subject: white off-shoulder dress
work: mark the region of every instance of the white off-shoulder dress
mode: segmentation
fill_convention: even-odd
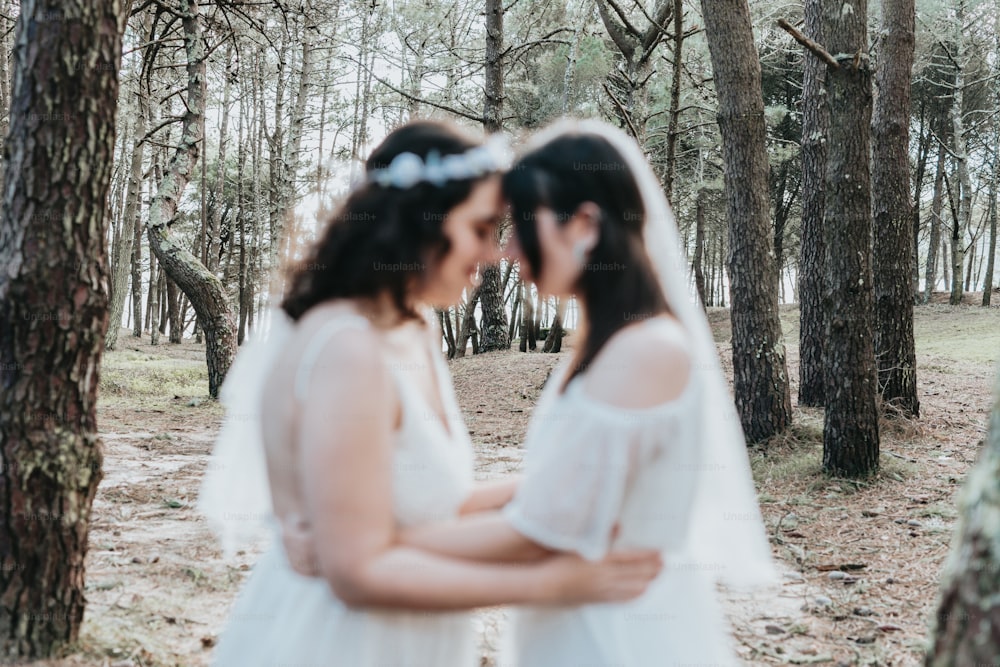
[[[260,558],[234,605],[214,657],[214,666],[232,667],[474,667],[476,660],[476,636],[471,613],[367,610],[347,607],[335,596],[326,580],[301,576],[290,568],[280,540],[276,538],[267,552]],[[434,413],[408,374],[418,369],[402,364],[387,363],[402,403],[402,422],[395,436],[392,477],[394,514],[401,528],[454,517],[473,486],[472,445],[460,414],[449,375],[440,351],[430,348],[447,424]],[[309,361],[330,338],[345,328],[370,326],[361,316],[343,316],[331,321],[317,332],[306,348],[296,383],[297,399],[304,397]]]
[[[712,563],[694,561],[686,555],[690,512],[695,492],[695,473],[699,464],[699,414],[702,398],[697,372],[693,372],[681,395],[670,402],[644,409],[623,409],[595,399],[585,389],[586,374],[577,375],[560,395],[567,368],[565,363],[550,378],[532,418],[526,439],[525,474],[521,487],[503,512],[513,527],[530,539],[551,549],[570,552],[595,560],[621,548],[652,548],[664,553],[665,569],[641,597],[624,604],[594,604],[571,607],[522,607],[513,611],[502,660],[503,667],[666,667],[686,665],[739,666],[732,649],[727,625],[717,603]],[[677,323],[657,318],[639,326],[667,326],[683,342],[684,332]]]

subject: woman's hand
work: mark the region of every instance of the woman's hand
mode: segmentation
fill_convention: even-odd
[[[609,554],[604,560],[597,562],[587,561],[575,555],[563,554],[550,558],[541,566],[547,569],[546,578],[551,596],[549,603],[567,605],[604,602],[623,602],[640,596],[664,568],[660,552],[646,550],[642,551],[624,551]]]

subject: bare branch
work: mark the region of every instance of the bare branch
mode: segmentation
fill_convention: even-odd
[[[829,66],[835,70],[839,70],[840,66],[836,59],[819,44],[806,36],[784,19],[779,19],[777,23],[783,29],[787,32],[798,42]]]

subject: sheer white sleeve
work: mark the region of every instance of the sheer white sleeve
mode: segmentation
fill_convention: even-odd
[[[503,510],[507,519],[516,530],[537,543],[554,550],[574,552],[593,561],[602,558],[609,549],[613,527],[621,511],[628,480],[634,473],[637,456],[634,437],[629,441],[628,434],[614,431],[606,420],[587,419],[537,431],[540,438],[529,444],[524,478],[514,498]]]

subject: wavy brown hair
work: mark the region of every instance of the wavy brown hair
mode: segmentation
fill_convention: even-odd
[[[567,382],[587,368],[610,338],[628,324],[670,311],[643,243],[645,213],[641,193],[635,178],[622,156],[606,139],[594,134],[570,132],[559,136],[521,157],[503,178],[503,191],[510,204],[517,235],[525,257],[534,276],[540,277],[544,270],[536,226],[536,214],[541,207],[552,210],[559,224],[565,224],[584,202],[591,202],[599,208],[599,237],[576,286],[585,306],[586,336],[578,361],[568,377]]]
[[[331,216],[321,237],[310,249],[303,260],[291,268],[287,291],[280,307],[295,321],[316,305],[338,298],[374,298],[387,293],[402,318],[418,318],[407,298],[414,284],[423,278],[428,267],[444,258],[451,245],[441,229],[448,212],[468,198],[476,183],[484,177],[449,181],[440,186],[425,182],[406,188],[379,185],[369,181],[354,190]],[[481,143],[453,125],[431,121],[415,121],[396,129],[373,151],[365,164],[365,174],[387,167],[397,155],[409,151],[425,159],[434,150],[441,156],[463,153]]]

